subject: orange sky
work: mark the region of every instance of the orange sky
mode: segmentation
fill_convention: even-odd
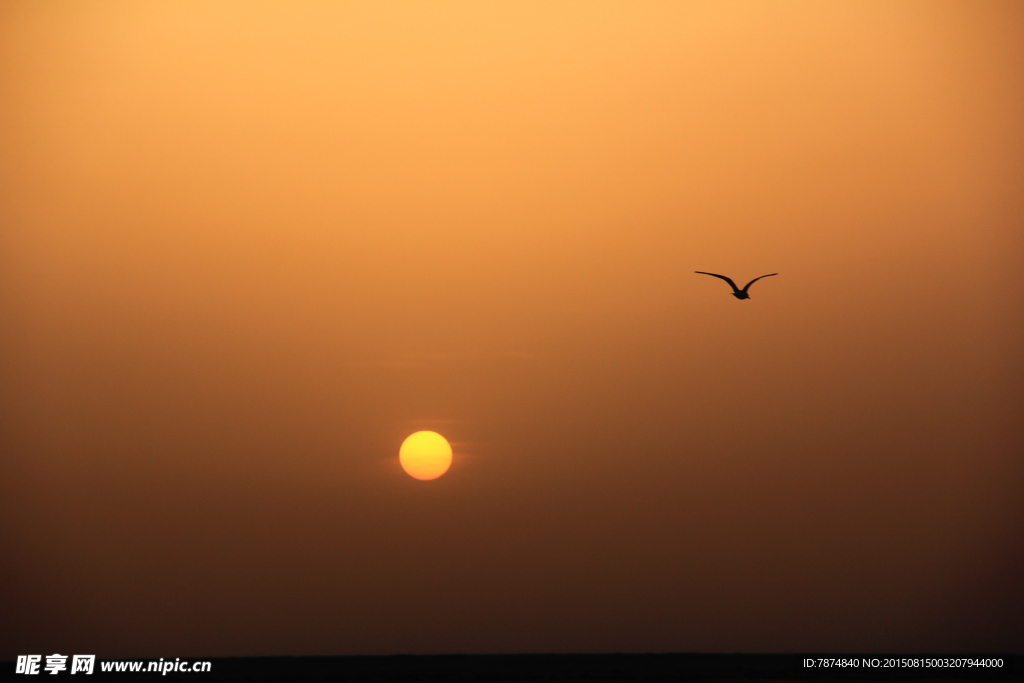
[[[1024,215],[1024,7],[1015,2],[434,2],[24,2],[0,6],[0,435],[5,473],[0,484],[0,659],[27,652],[95,652],[98,657],[576,651],[1024,650],[1022,399],[1021,231]],[[418,429],[438,430],[454,444],[455,462],[442,479],[420,483],[401,473],[397,446]],[[700,269],[745,281],[773,271],[742,303]]]

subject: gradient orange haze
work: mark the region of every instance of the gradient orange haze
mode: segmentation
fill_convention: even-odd
[[[0,660],[25,652],[95,652],[99,657],[565,651],[1022,651],[1024,518],[1021,416],[1021,230],[1024,217],[1024,6],[1014,2],[433,2],[12,2],[0,7],[0,542]],[[449,473],[426,486],[401,473],[398,445],[415,430],[442,431],[458,453]],[[699,269],[746,280],[773,271],[743,302]]]

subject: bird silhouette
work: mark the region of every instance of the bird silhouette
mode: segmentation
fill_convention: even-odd
[[[762,278],[777,275],[777,273],[770,274],[761,276],[750,281],[741,289],[737,287],[733,280],[728,277],[722,275],[701,271],[695,271],[695,273],[709,275],[726,281],[733,289],[732,295],[738,299],[743,300],[750,298],[747,290],[748,290],[753,283]]]

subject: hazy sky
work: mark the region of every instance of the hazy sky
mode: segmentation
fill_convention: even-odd
[[[1024,6],[1018,2],[23,2],[0,5],[0,603],[0,658],[45,651],[124,656],[602,651],[1024,650],[1024,434],[1023,430]],[[406,477],[397,460],[399,443],[419,428],[440,431],[455,447],[451,471],[431,483]],[[692,271],[724,272],[742,282],[775,271],[738,302],[724,283]]]

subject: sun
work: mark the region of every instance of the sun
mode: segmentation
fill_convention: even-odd
[[[438,433],[431,431],[418,431],[406,438],[400,448],[399,456],[400,462],[405,472],[414,478],[421,480],[433,480],[443,475],[449,468],[452,461],[452,448],[446,439]]]

